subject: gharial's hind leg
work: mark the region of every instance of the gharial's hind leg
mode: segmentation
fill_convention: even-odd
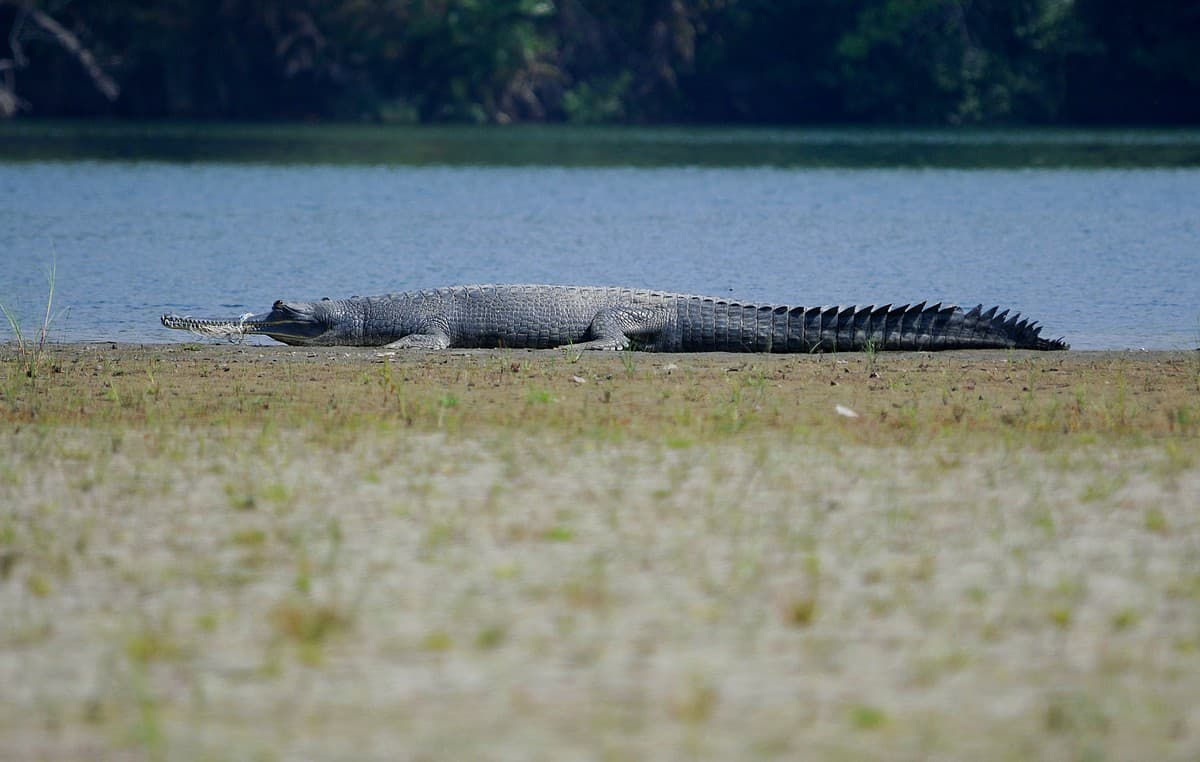
[[[450,347],[451,341],[448,335],[441,333],[430,333],[426,334],[410,334],[388,344],[384,348],[395,349],[443,350]]]
[[[590,350],[621,350],[628,349],[634,341],[649,344],[664,328],[670,312],[665,308],[660,306],[616,306],[602,308],[596,314],[589,326],[588,333],[591,339],[581,343],[571,345],[571,349]]]

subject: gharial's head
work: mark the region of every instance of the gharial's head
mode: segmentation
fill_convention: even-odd
[[[345,300],[323,300],[311,302],[277,300],[266,315],[249,313],[237,318],[212,319],[168,314],[161,317],[162,324],[168,328],[188,330],[201,335],[235,337],[253,334],[265,335],[289,345],[326,345],[351,344],[355,333],[361,329],[359,322],[353,318]]]

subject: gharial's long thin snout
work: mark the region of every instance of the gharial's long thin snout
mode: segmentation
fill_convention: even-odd
[[[265,335],[287,344],[302,345],[321,343],[333,343],[325,340],[331,326],[330,302],[288,302],[279,300],[274,303],[270,312],[259,314],[247,313],[239,318],[196,318],[188,316],[164,315],[161,319],[165,327],[186,330],[202,335],[220,337],[237,337],[250,334]]]
[[[260,332],[263,322],[260,318],[256,320],[252,313],[248,313],[239,318],[198,318],[168,314],[164,314],[161,318],[162,324],[168,328],[186,330],[199,334],[209,336],[238,336]]]

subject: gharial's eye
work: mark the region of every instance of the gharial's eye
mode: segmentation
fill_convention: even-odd
[[[284,304],[282,300],[276,300],[273,305],[273,309],[282,309]]]
[[[324,297],[320,300],[323,301],[330,301],[330,298],[328,297]]]

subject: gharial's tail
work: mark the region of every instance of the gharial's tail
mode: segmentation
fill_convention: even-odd
[[[1070,347],[1061,339],[1045,339],[1040,336],[1041,328],[1037,323],[995,307],[985,310],[979,305],[967,311],[952,305],[933,304],[831,307],[794,307],[778,305],[754,305],[716,300],[707,318],[688,321],[695,327],[687,332],[683,347],[701,346],[729,351],[814,352],[884,350],[917,351],[999,348],[1046,350],[1065,350]]]
[[[1027,319],[1014,312],[1010,317],[1007,309],[997,313],[998,307],[993,307],[985,312],[980,304],[968,311],[962,314],[962,338],[969,342],[971,334],[985,342],[998,339],[1009,347],[1051,351],[1066,350],[1070,348],[1062,336],[1056,339],[1043,338],[1040,334],[1042,329],[1038,322]],[[950,328],[953,333],[953,320]]]
[[[993,307],[985,311],[980,304],[968,311],[949,305],[919,303],[915,305],[851,308],[837,311],[830,332],[833,336],[822,336],[824,346],[832,339],[840,347],[865,349],[868,341],[883,350],[934,350],[984,348],[1010,348],[1044,350],[1066,350],[1070,346],[1062,339],[1047,339],[1040,336],[1042,328],[1037,322],[1022,318],[1019,314]]]

